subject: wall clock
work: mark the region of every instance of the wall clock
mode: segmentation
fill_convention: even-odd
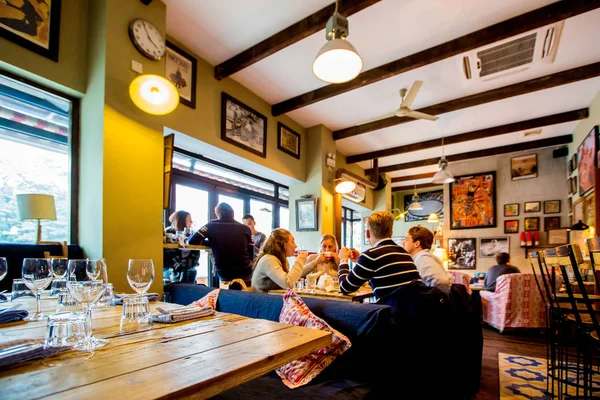
[[[143,19],[135,19],[130,22],[128,32],[129,32],[129,36],[133,44],[140,53],[151,60],[159,60],[164,56],[166,49],[164,37],[154,25]]]

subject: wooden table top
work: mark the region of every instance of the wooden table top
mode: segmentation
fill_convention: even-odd
[[[303,297],[317,298],[351,302],[361,302],[365,299],[370,298],[375,296],[370,286],[364,284],[359,290],[349,295],[346,295],[338,291],[327,292],[327,291],[320,289],[316,289],[313,291],[306,289],[299,290],[294,288],[294,292]],[[284,289],[270,290],[268,293],[271,294],[283,295],[287,291]]]
[[[148,399],[171,398],[207,398],[263,375],[289,362],[331,344],[331,333],[323,331],[287,325],[265,320],[253,319],[233,314],[218,313],[214,316],[172,324],[154,324],[153,328],[135,332],[118,332],[122,308],[119,306],[93,309],[93,335],[99,338],[109,338],[109,343],[96,351],[90,360],[51,367],[43,365],[40,359],[15,365],[0,371],[0,386],[3,399],[24,399],[44,397],[66,399],[105,398]],[[21,322],[0,325],[0,342],[29,338],[43,338],[46,330],[46,321]],[[54,311],[56,300],[42,300],[42,310],[50,314]],[[26,298],[17,298],[14,303],[23,303],[26,310],[35,310],[35,302]],[[158,306],[169,308],[172,304],[156,302],[151,304],[153,311]],[[0,307],[8,305],[12,303],[3,303]]]
[[[168,249],[190,250],[211,251],[211,249],[209,246],[199,245],[187,245],[183,247],[176,243],[163,243],[163,248]]]

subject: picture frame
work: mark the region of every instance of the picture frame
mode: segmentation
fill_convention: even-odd
[[[507,217],[519,216],[519,203],[514,203],[512,204],[505,204],[504,207],[504,216]]]
[[[196,95],[197,73],[197,59],[168,40],[166,42],[165,65],[165,78],[171,81],[177,87],[179,94],[181,103],[193,109],[196,109]]]
[[[58,63],[59,47],[61,4],[61,0],[44,0],[46,1],[27,2],[35,15],[33,19],[28,19],[28,14],[26,14],[16,7],[0,7],[0,36],[18,45],[52,60]]]
[[[525,202],[524,205],[524,212],[527,213],[533,213],[540,212],[541,210],[541,202],[539,201],[535,201],[531,202]]]
[[[569,234],[568,236],[569,230],[566,228],[560,228],[556,229],[552,229],[547,231],[547,245],[561,245],[568,244],[569,240],[568,241]]]
[[[572,158],[567,161],[568,176],[570,176],[573,172],[573,163]]]
[[[572,197],[569,196],[567,199],[568,211],[569,216],[571,213],[572,215]]]
[[[561,200],[547,200],[549,201],[544,201],[544,214],[560,214],[561,212]]]
[[[436,190],[438,191],[419,192],[419,201],[423,208],[420,210],[409,210],[409,207],[412,202],[412,194],[404,196],[404,208],[407,212],[405,216],[405,222],[426,221],[430,213],[437,213],[440,220],[444,218],[444,201],[443,190]]]
[[[597,135],[598,137],[598,126],[594,126],[579,145],[577,153],[578,167],[579,195],[583,196],[591,191],[595,187],[594,177],[596,165]]]
[[[554,217],[544,217],[544,231],[547,231],[553,229],[557,229],[561,227],[560,220],[560,216],[556,216]]]
[[[578,161],[577,152],[575,152],[572,156],[571,158],[573,171],[574,173],[577,170],[578,166]]]
[[[267,117],[222,91],[221,118],[221,139],[261,157],[266,158],[267,128]]]
[[[572,222],[574,224],[578,222],[579,220],[584,221],[585,217],[585,199],[584,197],[580,197],[573,203],[573,207]]]
[[[539,231],[540,229],[540,217],[528,217],[524,219],[524,230],[527,231]]]
[[[507,236],[503,237],[485,237],[479,238],[479,257],[484,258],[490,258],[494,257],[501,252],[510,253],[510,238]]]
[[[585,196],[584,218],[583,222],[585,222],[589,226],[595,226],[595,192],[592,192]]]
[[[505,220],[504,223],[504,233],[507,234],[518,234],[519,232],[519,220]]]
[[[296,199],[296,231],[318,231],[318,222],[317,197],[311,197],[307,198]]]
[[[278,134],[277,139],[277,148],[282,151],[300,160],[300,153],[301,135],[282,123],[278,121],[277,130]]]
[[[573,195],[577,194],[578,188],[578,176],[576,175],[572,177],[571,182],[571,192]]]
[[[450,238],[448,241],[448,269],[476,269],[476,238]]]
[[[512,180],[518,180],[534,178],[538,178],[537,154],[531,154],[527,155],[513,157],[511,159],[511,176]]]
[[[450,184],[450,229],[468,229],[489,228],[497,226],[496,213],[496,175],[495,171],[487,172],[456,177],[455,181]]]

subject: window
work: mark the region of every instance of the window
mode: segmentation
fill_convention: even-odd
[[[279,209],[279,227],[282,228],[289,230],[289,208],[287,207],[280,206]]]
[[[254,199],[250,199],[250,214],[254,217],[256,225],[255,228],[258,231],[263,233],[267,236],[269,236],[273,228],[273,204],[268,202],[263,201]]]
[[[361,240],[362,236],[362,226],[360,213],[351,209],[342,206],[342,224],[341,228],[342,236],[340,246],[344,246],[358,249],[362,249],[362,244]]]
[[[71,201],[70,184],[75,175],[71,169],[71,152],[76,148],[71,141],[73,108],[78,106],[74,101],[24,83],[0,74],[0,203],[0,242],[31,243],[36,241],[37,223],[33,221],[21,221],[19,216],[16,195],[23,193],[33,193],[48,194],[54,196],[57,220],[53,221],[42,221],[42,241],[76,241],[76,231],[71,229]]]

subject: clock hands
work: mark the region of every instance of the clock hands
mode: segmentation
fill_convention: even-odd
[[[158,49],[159,49],[157,45],[153,42],[152,38],[151,38],[145,23],[143,21],[142,25],[143,25],[146,32],[148,38],[151,43]]]

